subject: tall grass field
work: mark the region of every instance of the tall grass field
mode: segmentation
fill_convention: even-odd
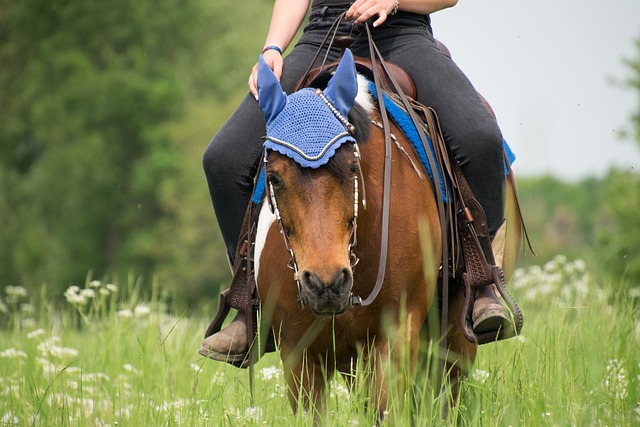
[[[6,286],[0,298],[0,426],[313,426],[313,414],[291,411],[277,353],[266,354],[255,367],[253,383],[247,371],[203,358],[196,353],[211,315],[189,316],[173,311],[159,291],[147,297],[139,294],[134,284],[115,285],[92,280],[82,287],[71,287],[65,292],[63,306],[33,301],[47,301],[45,288],[42,295],[30,295],[20,286]],[[485,426],[640,426],[640,288],[623,293],[614,289],[616,284],[595,283],[581,260],[569,261],[560,255],[546,265],[517,270],[509,286],[525,315],[525,325],[521,337],[481,346],[474,367],[461,386],[460,402],[443,416],[442,407],[446,397],[417,376],[409,389],[390,389],[388,414],[383,425],[404,426],[456,425]],[[330,383],[327,411],[319,423],[334,426],[372,426],[377,417],[367,410],[366,386],[357,379],[351,392],[338,377]]]

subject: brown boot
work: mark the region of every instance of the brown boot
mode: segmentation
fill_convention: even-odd
[[[511,314],[508,309],[501,304],[499,299],[493,286],[484,286],[476,290],[475,300],[472,313],[473,331],[476,335],[492,332],[496,332],[503,331],[502,339],[507,338],[512,338],[515,334]]]
[[[247,340],[247,335],[246,316],[244,312],[239,311],[236,317],[228,326],[216,333],[205,338],[198,352],[203,356],[213,360],[236,364],[243,362],[246,358],[248,353],[249,347]]]

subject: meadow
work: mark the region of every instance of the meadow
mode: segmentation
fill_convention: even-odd
[[[141,296],[134,282],[120,285],[93,280],[80,287],[67,288],[62,305],[51,303],[44,287],[41,295],[30,295],[20,286],[6,286],[0,298],[0,425],[95,426],[171,426],[178,425],[219,426],[313,426],[311,414],[291,412],[277,353],[268,354],[257,363],[252,387],[248,371],[205,359],[196,353],[211,314],[187,315],[175,311],[160,291]],[[558,256],[546,264],[517,270],[509,285],[526,316],[522,335],[510,340],[481,346],[474,368],[461,385],[460,403],[442,420],[441,409],[444,398],[423,379],[416,377],[410,391],[390,391],[390,411],[385,425],[554,426],[620,426],[640,424],[640,287],[622,292],[614,284],[595,281],[583,261]],[[351,393],[340,378],[331,382],[325,425],[374,425],[374,416],[367,411],[365,387],[357,380]]]

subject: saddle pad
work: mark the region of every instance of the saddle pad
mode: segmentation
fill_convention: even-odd
[[[409,140],[414,148],[421,162],[427,171],[433,183],[434,178],[425,150],[415,126],[412,120],[406,112],[395,102],[383,93],[384,104],[389,114],[393,120]],[[511,165],[515,160],[515,155],[503,138],[503,148],[506,156],[504,168],[505,170],[505,175],[508,175],[508,170],[507,160]],[[447,202],[445,187],[441,172],[438,165],[436,165],[443,200]],[[369,81],[369,91],[377,101],[378,98],[374,82]],[[435,158],[435,152],[432,143],[431,138],[427,135],[427,141],[432,154]]]

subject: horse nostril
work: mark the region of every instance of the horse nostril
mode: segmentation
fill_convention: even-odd
[[[316,293],[322,290],[323,286],[323,282],[317,275],[312,272],[308,271],[303,271],[301,279],[302,283],[311,291]]]
[[[351,289],[352,283],[352,275],[351,270],[347,268],[343,268],[338,271],[331,285],[332,290],[336,293],[342,293]]]

